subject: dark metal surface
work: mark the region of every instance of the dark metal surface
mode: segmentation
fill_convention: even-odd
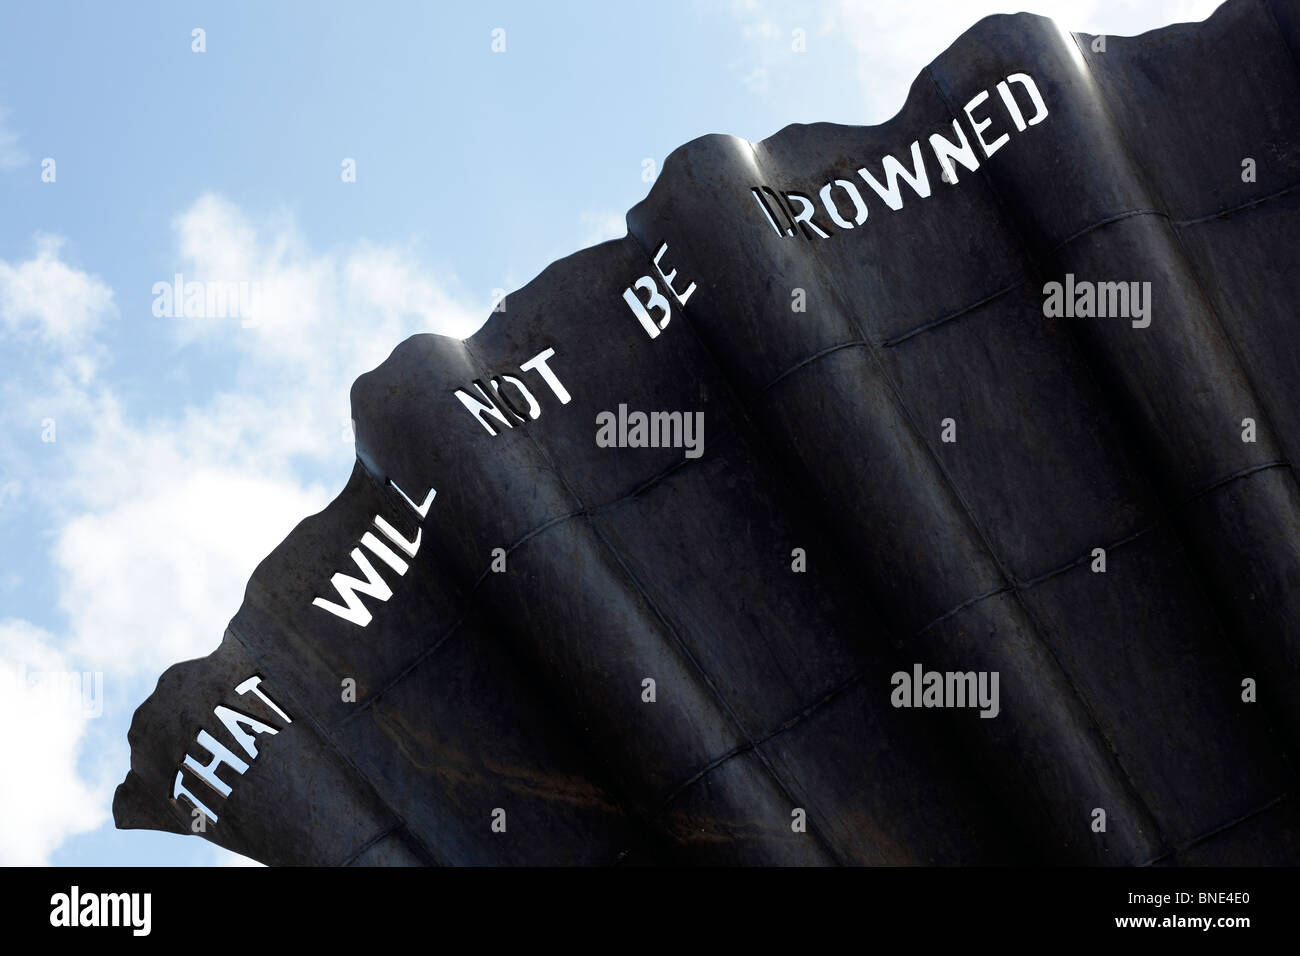
[[[175,778],[214,815],[202,836],[270,864],[935,863],[1300,863],[1293,755],[1300,749],[1300,489],[1292,466],[1300,439],[1300,343],[1295,300],[1300,274],[1300,6],[1289,0],[1230,0],[1208,21],[1098,43],[1029,14],[982,19],[917,78],[901,112],[881,127],[790,126],[761,143],[708,135],[673,152],[648,197],[628,213],[629,235],[555,262],[468,341],[415,335],[352,387],[359,463],[340,497],[302,524],[259,566],[217,652],[167,670],[131,725],[132,768],[113,801],[117,826],[191,832],[195,800],[172,797]],[[894,707],[892,674],[925,670],[998,673],[999,710]],[[680,447],[601,447],[597,416],[626,410],[703,412],[702,455]],[[1045,283],[1150,282],[1148,318],[1045,316]],[[359,596],[367,612],[351,622],[312,601],[341,601],[333,575],[363,577],[357,547],[392,597]],[[956,139],[955,117],[980,164],[944,181],[930,134]],[[859,169],[886,187],[891,155],[909,171],[918,141],[929,193],[900,181],[895,209]],[[218,766],[225,797],[181,761],[208,762],[202,729],[247,767]],[[651,288],[671,304],[671,320],[653,338],[628,299],[646,303]],[[494,379],[504,400],[481,420],[454,394]],[[219,704],[259,721],[253,755],[213,711]],[[807,195],[823,238],[789,221]],[[236,686],[251,677],[282,712]],[[826,184],[845,224],[837,226],[820,193]]]

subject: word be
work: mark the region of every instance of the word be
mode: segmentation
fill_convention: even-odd
[[[658,284],[652,275],[642,275],[632,285],[624,290],[623,297],[643,328],[651,339],[657,338],[662,330],[668,326],[672,313],[671,303],[658,289]],[[659,246],[652,260],[655,270],[664,286],[683,309],[697,287],[695,282],[691,282],[683,291],[678,292],[673,283],[677,275],[677,269],[671,269],[665,273],[661,260],[668,247],[664,241]],[[636,293],[637,289],[646,292],[647,296],[644,304]],[[652,309],[659,313],[657,318],[650,314]]]

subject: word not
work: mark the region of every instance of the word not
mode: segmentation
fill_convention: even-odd
[[[352,560],[366,577],[362,580],[337,571],[331,578],[331,583],[345,603],[341,604],[316,596],[312,604],[361,627],[367,626],[372,619],[372,614],[358,596],[358,592],[385,602],[392,596],[392,590],[358,545],[351,552]],[[368,529],[360,538],[360,544],[365,546],[400,576],[404,576],[410,565]],[[423,529],[418,527],[414,539],[407,541],[382,515],[375,515],[371,523],[412,560],[419,550]],[[389,484],[414,511],[421,520],[425,518],[437,492],[431,487],[422,504],[418,506],[390,479]]]
[[[864,224],[870,211],[857,184],[850,178],[840,176],[825,183],[817,193],[821,208],[830,223],[815,219],[819,207],[812,197],[797,191],[776,191],[765,185],[751,187],[751,192],[768,223],[781,237],[830,238],[829,225],[848,231]],[[893,155],[885,155],[881,162],[884,184],[866,167],[857,168],[857,175],[891,210],[900,210],[904,204],[900,178],[923,200],[931,195],[930,179],[919,138],[910,144],[910,170]],[[1034,80],[1026,73],[1013,73],[995,85],[1006,113],[1018,133],[1045,120],[1050,113]],[[954,141],[936,132],[928,137],[930,149],[941,170],[941,179],[953,186],[960,180],[953,159],[970,172],[979,169],[980,161],[959,117],[952,120]],[[987,131],[994,121],[986,115],[976,116],[990,96],[986,88],[966,103],[962,112],[986,160],[1011,139],[1009,131],[995,137]],[[1027,93],[1033,114],[1027,118],[1012,90],[1015,83]]]
[[[151,289],[153,294],[152,313],[155,317],[182,318],[241,318],[246,327],[255,323],[263,292],[261,281],[184,281],[183,274],[176,273],[172,283],[156,282]]]
[[[500,433],[489,420],[489,416],[496,421],[498,428],[505,430],[538,418],[541,413],[541,406],[526,385],[516,376],[503,374],[491,377],[490,386],[477,379],[471,385],[478,393],[478,398],[459,388],[453,393],[493,437]],[[555,348],[547,348],[520,366],[520,371],[535,371],[563,405],[571,401],[570,395],[548,364],[548,360],[555,355]],[[518,392],[524,403],[523,407],[518,406],[503,390],[503,385],[509,385]]]
[[[1042,289],[1045,296],[1043,311],[1044,317],[1055,318],[1063,317],[1100,318],[1112,317],[1131,318],[1133,328],[1147,328],[1150,324],[1151,282],[1094,282],[1087,280],[1076,282],[1073,273],[1066,273],[1064,284],[1054,281],[1047,282]]]
[[[980,718],[994,718],[1000,713],[999,696],[999,672],[953,672],[923,671],[922,664],[915,663],[911,675],[904,671],[895,672],[890,679],[894,689],[891,694],[891,704],[896,708],[946,707],[950,708],[981,707]]]
[[[613,411],[601,411],[596,416],[597,431],[595,440],[598,447],[605,448],[613,447],[626,448],[660,447],[685,448],[684,456],[689,459],[700,458],[703,452],[704,412],[659,411],[647,413],[642,411],[627,412],[627,404],[619,404],[617,416]]]
[[[234,789],[216,774],[223,763],[242,776],[249,768],[249,764],[216,739],[204,728],[197,734],[197,744],[211,754],[211,759],[205,765],[187,753],[182,762],[184,768],[178,771],[174,780],[172,799],[177,800],[183,797],[208,821],[216,823],[219,817],[191,791],[184,786],[186,768],[223,798],[228,798]],[[219,704],[212,712],[251,760],[258,756],[257,744],[253,734],[277,735],[280,730],[254,717]],[[287,724],[292,724],[292,719],[258,687],[261,682],[260,676],[253,676],[239,683],[233,690],[241,696],[250,691],[259,698]],[[240,728],[248,727],[249,733]]]
[[[57,927],[132,927],[134,937],[149,936],[151,931],[151,892],[81,894],[78,885],[72,885],[69,893],[56,893],[51,898],[50,925]]]

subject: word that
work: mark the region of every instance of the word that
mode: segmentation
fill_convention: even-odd
[[[174,801],[184,797],[196,813],[204,818],[195,832],[201,832],[207,821],[216,823],[219,817],[191,791],[184,786],[186,769],[190,771],[208,787],[223,798],[229,798],[233,788],[216,773],[224,763],[241,776],[249,769],[249,763],[212,736],[206,729],[201,729],[197,736],[196,743],[212,756],[206,765],[187,753],[183,760],[183,769],[177,772],[171,796]],[[236,743],[250,759],[257,759],[259,749],[254,734],[272,736],[279,733],[278,729],[249,715],[218,704],[212,712]],[[261,677],[253,676],[238,684],[234,689],[241,696],[251,691],[257,697],[287,725],[292,723],[291,719],[260,687]]]

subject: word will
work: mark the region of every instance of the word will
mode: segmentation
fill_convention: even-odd
[[[353,561],[366,578],[362,580],[337,571],[331,578],[331,583],[345,603],[341,604],[319,597],[314,598],[312,604],[360,627],[366,627],[372,619],[372,613],[357,595],[364,594],[383,602],[392,597],[392,590],[384,579],[376,570],[359,546],[364,545],[400,576],[405,576],[410,564],[368,529],[350,553]],[[422,528],[418,528],[414,539],[406,540],[382,515],[374,515],[372,524],[411,559],[417,555],[422,538]],[[422,504],[418,506],[390,479],[389,484],[414,511],[421,520],[425,518],[437,492],[431,487]]]

